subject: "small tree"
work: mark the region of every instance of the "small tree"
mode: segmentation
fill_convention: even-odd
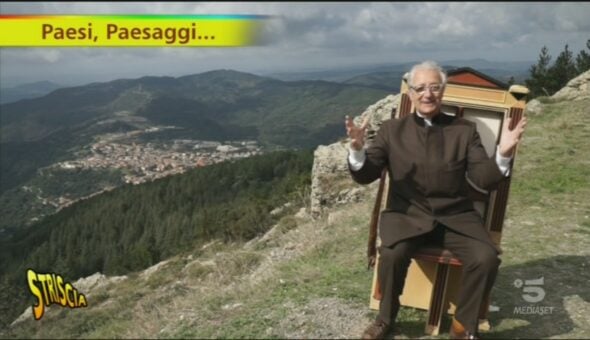
[[[536,97],[541,95],[545,95],[550,96],[547,89],[549,81],[549,77],[548,72],[549,68],[549,64],[551,60],[551,56],[549,55],[547,47],[543,46],[539,55],[539,59],[536,65],[532,65],[530,69],[531,77],[525,81],[527,86],[531,92],[532,97]]]
[[[548,73],[549,77],[548,90],[552,94],[560,90],[568,81],[572,79],[578,75],[575,63],[574,64],[573,53],[569,49],[566,43],[564,51],[562,51],[555,61],[554,65],[549,69]]]
[[[584,72],[590,69],[590,54],[584,50],[580,51],[575,60],[573,53],[569,50],[569,46],[567,43],[564,49],[556,59],[552,66],[549,65],[551,57],[546,46],[543,46],[539,55],[539,59],[536,65],[532,65],[530,69],[530,77],[525,82],[531,93],[532,98],[543,95],[549,96],[560,90],[567,82]],[[590,51],[590,39],[586,44]]]
[[[578,74],[580,74],[588,70],[590,70],[590,54],[584,50],[581,50],[577,56],[576,59],[576,66]],[[590,51],[590,38],[589,40],[587,40],[586,46]]]

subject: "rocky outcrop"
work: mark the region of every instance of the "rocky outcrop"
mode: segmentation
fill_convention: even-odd
[[[579,100],[587,98],[590,98],[590,69],[568,82],[567,85],[557,92],[552,96],[553,99],[564,100]]]
[[[314,162],[312,170],[311,197],[311,212],[312,216],[317,217],[327,208],[344,201],[355,199],[348,193],[354,189],[358,190],[347,176],[348,172],[346,159],[348,151],[347,152],[346,140],[326,146],[321,145],[314,151]]]
[[[73,286],[81,292],[88,294],[97,289],[108,284],[122,281],[127,279],[126,275],[109,277],[99,272],[98,272],[90,276],[80,279],[73,283]]]
[[[540,101],[536,99],[532,99],[531,101],[527,102],[526,107],[526,112],[527,114],[538,115],[542,113],[543,105]]]
[[[366,187],[355,184],[352,180],[348,171],[347,157],[349,140],[347,138],[327,146],[320,145],[314,152],[314,162],[312,172],[311,203],[311,213],[313,217],[318,217],[328,208],[345,203],[359,201],[368,191],[373,192],[377,182]],[[390,117],[392,111],[399,103],[399,95],[389,95],[366,109],[362,114],[354,118],[355,123],[359,125],[367,116],[369,120],[369,126],[367,132],[369,144],[382,122]],[[346,137],[344,122],[342,127],[343,137]]]

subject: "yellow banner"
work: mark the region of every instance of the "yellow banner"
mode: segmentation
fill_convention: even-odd
[[[0,15],[0,47],[37,47],[42,46],[65,47],[229,47],[253,45],[258,43],[263,22],[269,16],[253,15],[87,15]]]

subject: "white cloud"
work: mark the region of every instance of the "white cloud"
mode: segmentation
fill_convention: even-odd
[[[193,3],[189,2],[131,3],[118,2],[98,3],[25,3],[3,2],[0,6],[1,13],[121,14],[140,13],[185,14],[254,14],[275,15],[265,26],[265,37],[262,46],[239,48],[132,48],[0,49],[0,76],[4,79],[43,77],[66,75],[99,79],[159,74],[178,75],[205,71],[216,68],[232,68],[247,71],[265,71],[329,67],[378,62],[402,62],[424,59],[459,59],[482,58],[492,60],[535,60],[541,47],[546,44],[553,55],[557,55],[567,42],[574,53],[585,47],[586,40],[590,38],[590,3],[309,3]]]
[[[45,48],[43,49],[21,49],[2,49],[3,54],[1,55],[9,62],[37,63],[48,64],[54,64],[60,61],[63,56],[62,50],[56,49]]]

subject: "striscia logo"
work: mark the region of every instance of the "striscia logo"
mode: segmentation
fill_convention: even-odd
[[[40,274],[31,269],[27,270],[27,279],[29,288],[31,292],[37,299],[37,303],[32,306],[33,314],[35,320],[40,320],[44,313],[45,307],[53,304],[57,304],[66,307],[74,308],[87,307],[87,301],[85,295],[81,293],[68,282],[64,282],[63,276],[54,273]]]

